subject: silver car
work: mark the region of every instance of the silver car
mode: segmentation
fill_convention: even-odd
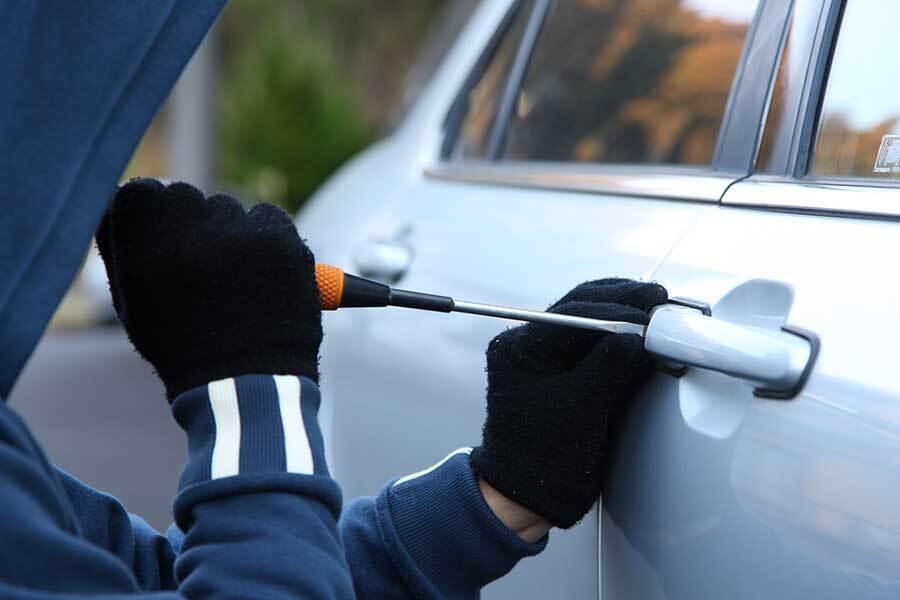
[[[321,260],[405,288],[539,310],[580,281],[611,275],[660,281],[709,327],[693,338],[688,327],[669,336],[691,359],[687,369],[664,365],[633,405],[617,440],[602,505],[572,530],[552,532],[549,548],[485,591],[485,598],[895,598],[900,596],[900,361],[892,348],[900,335],[900,288],[894,262],[900,250],[900,101],[896,73],[900,3],[868,0],[485,0],[399,129],[334,176],[296,221]],[[391,309],[346,309],[326,316],[323,419],[334,471],[348,497],[374,493],[388,477],[417,470],[457,447],[478,444],[484,413],[484,348],[508,324],[492,318]],[[762,372],[787,339],[803,340],[811,351],[789,388],[767,389]],[[769,333],[772,343],[747,343],[747,332]]]

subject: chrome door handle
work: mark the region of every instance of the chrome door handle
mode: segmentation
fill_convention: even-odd
[[[701,314],[694,310],[671,306],[663,306],[654,312],[646,333],[645,348],[657,357],[680,364],[714,371],[758,384],[754,391],[757,396],[788,399],[799,393],[815,361],[818,349],[818,340],[813,334],[788,327],[772,329],[732,323]]]
[[[411,265],[413,257],[412,249],[404,243],[379,241],[371,241],[364,244],[355,255],[354,264],[359,275],[385,283],[395,283],[403,277]]]

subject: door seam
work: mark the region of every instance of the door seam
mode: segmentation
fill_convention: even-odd
[[[672,245],[670,249],[663,255],[651,269],[644,279],[648,281],[652,281],[657,273],[675,250],[678,248],[684,239],[695,227],[700,217],[709,207],[704,207],[697,210],[690,223],[678,238]],[[719,206],[715,205],[716,209]]]
[[[697,210],[690,223],[668,251],[664,255],[654,266],[645,279],[651,282],[655,276],[672,254],[680,245],[688,234],[694,229],[701,216],[709,209],[718,209],[722,207],[724,199],[730,189],[735,185],[747,180],[752,174],[747,174],[730,182],[723,192],[718,201],[713,207],[705,206]]]

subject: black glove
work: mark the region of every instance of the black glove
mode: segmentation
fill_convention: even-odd
[[[248,212],[233,198],[219,194],[206,199],[201,191],[181,182],[166,186],[152,179],[133,180],[117,191],[96,235],[98,247],[107,269],[114,306],[135,348],[154,368],[163,381],[170,401],[182,392],[215,380],[246,374],[284,374],[305,376],[318,381],[318,353],[322,338],[320,299],[315,279],[313,255],[299,236],[289,216],[281,208],[262,203]]]
[[[471,452],[470,463],[475,474],[506,496],[558,527],[569,528],[580,520],[601,494],[610,422],[635,393],[638,386],[647,378],[653,368],[640,336],[589,331],[563,326],[531,323],[505,331],[492,340],[487,350],[487,418],[484,425],[482,445]],[[621,279],[607,279],[581,284],[552,306],[548,311],[591,318],[648,324],[650,308],[667,301],[667,291],[660,285]]]

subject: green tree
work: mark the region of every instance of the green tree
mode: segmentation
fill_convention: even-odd
[[[335,169],[386,129],[402,97],[406,75],[429,26],[433,23],[443,4],[440,0],[396,0],[392,2],[362,3],[355,0],[288,2],[281,0],[232,0],[219,23],[222,55],[222,75],[220,85],[218,178],[247,188],[259,199],[275,202],[294,212]]]
[[[294,212],[317,186],[346,160],[372,140],[371,128],[367,125],[346,82],[340,78],[321,49],[314,44],[293,42],[283,31],[276,29],[258,40],[254,50],[239,58],[222,82],[219,131],[220,151],[220,175],[224,180],[246,186],[260,199],[279,203]]]

